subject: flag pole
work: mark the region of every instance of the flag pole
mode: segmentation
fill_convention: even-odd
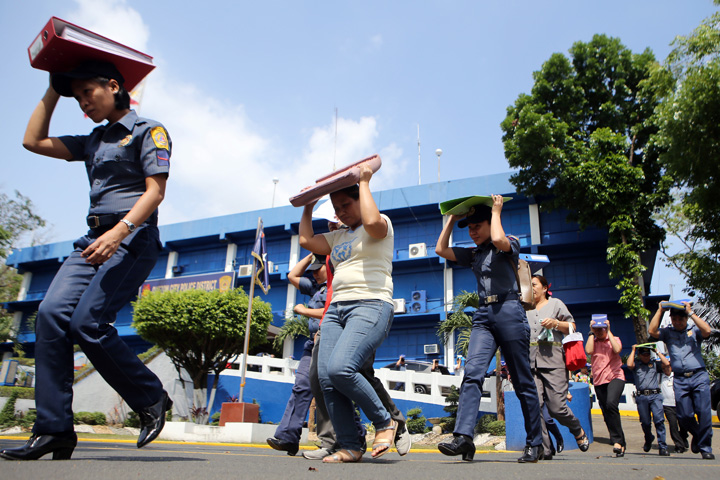
[[[244,391],[246,380],[247,361],[249,346],[249,335],[251,326],[252,306],[254,295],[254,290],[256,279],[256,271],[257,259],[252,255],[252,269],[251,282],[249,292],[248,308],[247,312],[245,336],[244,340],[243,359],[241,363],[241,379],[239,395],[239,402],[244,404]],[[259,216],[255,239],[257,241],[262,225],[262,220]]]

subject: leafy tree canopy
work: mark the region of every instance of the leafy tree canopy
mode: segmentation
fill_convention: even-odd
[[[16,191],[14,200],[4,193],[0,193],[0,303],[16,300],[21,285],[22,277],[18,275],[16,270],[5,264],[7,257],[23,236],[45,225],[45,221],[39,216],[34,213],[32,202],[26,197]],[[0,307],[0,343],[10,340],[12,336],[12,316]]]
[[[666,100],[658,106],[656,120],[658,131],[654,138],[658,149],[663,151],[660,157],[661,163],[680,188],[682,205],[680,209],[688,221],[687,237],[689,242],[700,240],[703,248],[689,251],[675,262],[686,274],[688,285],[700,293],[709,304],[720,307],[720,205],[717,198],[720,186],[720,89],[720,11],[703,21],[689,36],[678,36],[673,43],[675,47],[669,56],[664,68],[657,71],[653,79]],[[715,0],[715,5],[720,5],[720,0]]]
[[[229,359],[243,352],[246,319],[249,298],[241,288],[224,292],[193,290],[181,292],[149,292],[134,302],[134,327],[143,338],[161,347],[172,361],[178,370],[185,369],[193,381],[195,389],[206,389],[208,372],[215,372],[215,387],[218,374],[224,370]],[[270,304],[255,297],[253,301],[251,328],[249,340],[251,347],[266,343],[267,329],[273,319]]]
[[[568,220],[577,221],[582,229],[592,225],[609,228],[608,257],[612,278],[619,278],[618,287],[622,292],[620,301],[627,317],[634,319],[636,335],[643,342],[647,335],[645,323],[648,313],[642,302],[643,291],[641,253],[656,246],[664,237],[664,231],[654,223],[650,215],[668,201],[670,180],[665,178],[658,162],[659,150],[650,138],[658,130],[651,120],[659,101],[656,84],[648,80],[658,65],[650,49],[636,55],[625,47],[618,39],[596,34],[589,43],[576,42],[569,51],[569,58],[559,53],[553,54],[534,75],[535,83],[530,94],[521,94],[513,105],[507,108],[507,116],[501,125],[506,156],[511,167],[520,169],[511,179],[520,193],[536,197],[541,208],[569,210]]]

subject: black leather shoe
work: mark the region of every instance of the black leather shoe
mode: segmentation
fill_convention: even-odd
[[[680,446],[676,446],[674,449],[674,453],[678,454],[682,454],[685,453],[686,449],[685,447]]]
[[[77,435],[73,432],[57,434],[43,434],[41,435],[33,434],[23,447],[11,449],[5,449],[0,452],[0,457],[12,460],[36,460],[51,452],[53,453],[53,460],[65,460],[70,459],[75,447],[77,444]]]
[[[269,437],[266,441],[273,449],[287,452],[287,454],[291,456],[295,456],[299,449],[299,445],[294,443],[287,442],[283,442],[279,440],[274,437]]]
[[[551,454],[545,454],[544,456],[543,454],[542,460],[551,460],[553,459],[553,455]]]
[[[691,441],[691,452],[694,453],[700,453],[700,450],[698,445],[697,444],[696,438],[694,435]]]
[[[702,452],[701,455],[703,460],[714,460],[715,458],[714,454],[707,452]]]
[[[652,442],[654,441],[655,437],[651,435],[649,439],[647,438],[646,437],[645,442],[642,448],[644,452],[649,452],[652,446]]]
[[[670,456],[670,454],[667,448],[660,448],[659,451],[659,455],[662,456]]]
[[[579,449],[583,452],[584,452],[588,451],[589,447],[589,440],[584,430],[583,431],[582,436],[576,439],[577,444]]]
[[[437,448],[444,454],[450,456],[462,455],[462,460],[467,461],[472,461],[475,453],[476,449],[471,437],[464,435],[455,435],[451,441],[439,443]]]
[[[624,457],[625,451],[625,447],[623,446],[619,448],[615,447],[614,446],[613,451],[616,457]]]
[[[535,463],[539,460],[544,458],[544,451],[542,445],[533,447],[531,446],[526,446],[523,452],[523,456],[518,459],[518,463]]]
[[[557,444],[556,449],[557,453],[561,453],[564,449],[564,441],[561,436],[560,438],[556,440],[557,442]]]
[[[139,412],[137,412],[141,423],[141,428],[137,443],[137,448],[141,448],[156,439],[162,430],[165,424],[165,420],[166,412],[171,409],[173,404],[168,395],[164,390],[161,398],[158,402],[146,408]]]

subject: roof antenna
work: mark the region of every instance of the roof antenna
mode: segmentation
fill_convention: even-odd
[[[336,106],[335,111],[335,135],[334,146],[333,167],[333,171],[337,170],[336,169],[336,160],[337,140],[337,134],[338,114],[338,110]]]

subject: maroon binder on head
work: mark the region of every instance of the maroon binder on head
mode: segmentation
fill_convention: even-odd
[[[152,57],[100,35],[56,17],[52,17],[28,48],[29,59],[32,67],[53,73],[70,71],[82,62],[90,60],[98,60],[112,62],[124,77],[124,85],[128,93],[155,68],[152,62]]]
[[[351,164],[341,169],[317,179],[315,184],[302,190],[300,193],[290,198],[290,202],[294,207],[304,206],[322,197],[327,194],[337,191],[355,184],[359,181],[360,175],[360,164],[367,163],[374,173],[381,167],[382,163],[379,155],[374,155]]]

